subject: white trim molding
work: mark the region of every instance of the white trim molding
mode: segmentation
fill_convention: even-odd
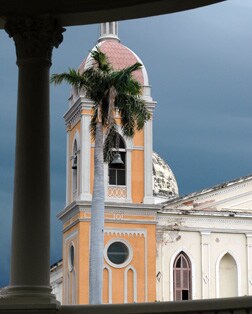
[[[80,168],[80,200],[82,200],[91,201],[92,197],[91,192],[90,181],[91,159],[91,137],[89,128],[91,119],[91,115],[88,115],[84,114],[86,115],[81,115],[81,148],[80,161],[81,159]]]
[[[114,268],[123,268],[127,266],[131,261],[133,257],[133,251],[131,246],[128,241],[124,240],[126,239],[118,238],[114,238],[110,240],[106,243],[106,244],[104,248],[103,254],[105,259],[107,263],[108,264]],[[124,244],[127,247],[129,254],[127,258],[124,262],[120,264],[116,264],[112,262],[109,258],[107,254],[107,251],[110,245],[116,242],[119,242]]]
[[[130,265],[125,269],[124,274],[124,303],[128,303],[128,272],[131,270],[133,273],[133,301],[134,303],[137,302],[137,272],[133,266]]]
[[[109,266],[104,265],[106,266],[103,267],[103,271],[106,270],[108,271],[108,303],[111,304],[112,302],[112,281],[113,283],[112,278],[112,271]]]

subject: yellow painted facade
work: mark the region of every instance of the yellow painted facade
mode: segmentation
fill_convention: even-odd
[[[153,212],[147,215],[139,214],[132,208],[133,215],[127,212],[125,215],[122,208],[119,213],[115,213],[115,209],[106,209],[106,216],[104,246],[104,266],[103,303],[153,302],[156,298],[156,257],[155,252],[156,236],[155,213]],[[90,210],[85,208],[83,212],[76,206],[74,210],[78,209],[78,213],[64,223],[63,248],[64,271],[63,292],[63,302],[66,304],[88,304],[89,242],[90,220]],[[130,251],[128,261],[122,266],[111,263],[106,255],[106,248],[115,241],[121,241],[126,244]],[[70,260],[70,247],[74,245],[74,270],[71,269]]]
[[[122,203],[118,202],[119,210],[115,202],[112,209],[106,206],[105,223],[104,254],[104,268],[103,299],[104,303],[114,303],[155,301],[156,297],[155,272],[156,274],[156,257],[155,253],[156,237],[155,212],[152,211],[148,212],[148,208],[142,205],[144,201],[144,130],[136,133],[132,141],[133,147],[131,150],[131,162],[130,169],[126,169],[131,172],[131,195],[132,199],[131,204],[125,204],[125,210]],[[68,130],[69,134],[68,139],[68,196],[70,207],[69,213],[64,217],[63,234],[64,277],[63,286],[63,302],[66,304],[72,303],[81,304],[88,304],[89,245],[90,220],[91,216],[90,210],[91,206],[90,202],[83,207],[80,202],[80,193],[81,171],[82,167],[81,162],[85,157],[86,151],[81,147],[81,137],[83,133],[81,119],[85,116],[91,116],[91,110],[82,110],[79,120],[68,126]],[[106,248],[109,244],[117,241],[125,243],[129,250],[129,254],[128,261],[122,266],[111,263],[106,254]],[[73,173],[72,166],[74,141],[76,141],[78,145],[77,190],[73,190]],[[90,160],[89,164],[90,168],[90,195],[92,191],[94,176],[94,144],[90,136]],[[72,269],[70,263],[71,246],[74,246],[74,268]],[[118,185],[118,190],[122,187]]]
[[[123,138],[120,128],[120,117],[117,116],[116,120],[119,127],[119,132],[124,146],[122,150],[125,157],[123,182],[110,180],[112,176],[110,166],[105,164],[105,217],[104,250],[103,299],[103,303],[152,302],[156,301],[156,214],[157,210],[152,201],[153,194],[152,187],[152,121],[141,131],[137,131],[132,139]],[[66,123],[67,133],[67,173],[66,206],[59,215],[63,225],[63,304],[87,304],[89,297],[88,293],[90,228],[91,210],[91,205],[94,177],[94,143],[89,131],[89,126],[92,114],[92,103],[82,95],[74,91],[70,99],[70,107],[64,118]],[[134,54],[116,41],[104,42],[112,55],[117,48],[125,57],[118,54],[110,57],[114,59],[114,66],[120,68],[122,62],[126,60],[132,64],[138,60]],[[136,77],[147,91],[149,87],[146,73],[142,69]],[[147,106],[151,113],[156,104],[148,94]],[[121,252],[118,257],[116,252],[110,252],[113,247],[119,247]],[[122,173],[119,171],[116,176]]]

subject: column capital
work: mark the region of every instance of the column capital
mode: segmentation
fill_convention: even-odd
[[[43,60],[51,64],[52,51],[54,47],[58,47],[63,40],[63,36],[62,33],[66,30],[60,26],[54,18],[49,16],[47,17],[25,17],[7,18],[5,25],[5,30],[8,34],[14,40],[16,48],[17,60],[17,64],[23,61],[28,61]]]

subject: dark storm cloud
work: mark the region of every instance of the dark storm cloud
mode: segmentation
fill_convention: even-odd
[[[146,67],[152,87],[152,96],[158,103],[154,115],[154,148],[169,164],[176,176],[181,194],[185,194],[229,180],[252,173],[251,157],[252,119],[252,5],[251,0],[230,0],[219,4],[195,10],[157,17],[119,22],[119,35],[121,42],[130,48],[139,55]],[[16,96],[17,92],[17,68],[15,64],[16,59],[13,41],[1,30],[0,35],[0,107],[1,111],[0,120],[1,131],[0,136],[0,205],[1,222],[0,245],[1,254],[0,267],[0,286],[8,283],[10,247],[10,231],[12,204],[14,151],[15,147]],[[52,235],[51,246],[51,262],[61,259],[61,224],[55,216],[65,205],[65,166],[66,136],[63,116],[68,108],[69,86],[63,85],[57,87],[51,86],[51,231]],[[64,35],[64,40],[60,47],[53,51],[53,63],[50,73],[59,73],[65,71],[70,67],[77,67],[96,43],[99,33],[98,24],[89,26],[68,28]]]

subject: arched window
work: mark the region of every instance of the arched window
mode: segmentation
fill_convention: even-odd
[[[220,297],[234,297],[238,296],[238,279],[237,266],[236,262],[232,256],[228,253],[226,253],[222,258],[219,264],[219,285]]]
[[[77,191],[77,171],[78,165],[77,148],[77,142],[75,139],[74,144],[73,151],[72,168],[72,181],[73,193],[76,193]]]
[[[113,160],[112,161],[109,165],[109,173],[108,171],[109,177],[109,185],[126,185],[126,151],[124,141],[122,137],[117,133],[116,138],[116,142],[114,146],[115,155]],[[118,163],[117,160],[118,157],[120,157],[122,162],[123,163]]]
[[[71,244],[70,248],[69,246],[68,262],[69,271],[72,272],[74,270],[75,258],[74,246]]]
[[[75,264],[75,249],[73,244],[71,243],[68,250],[68,274],[67,278],[68,278],[67,290],[68,298],[68,303],[71,304],[75,304],[76,302],[76,283]]]
[[[179,253],[175,260],[173,268],[173,279],[174,299],[175,301],[184,300],[190,300],[192,297],[192,290],[191,269],[191,264],[189,259],[187,255],[183,252]]]

